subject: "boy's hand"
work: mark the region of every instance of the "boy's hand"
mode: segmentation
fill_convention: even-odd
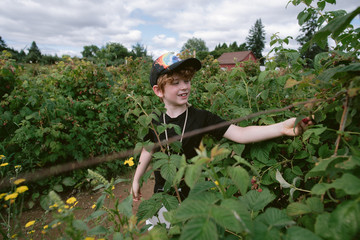
[[[136,182],[134,181],[132,185],[131,192],[131,193],[133,196],[133,201],[137,202],[138,201],[141,199],[142,195],[141,196],[140,185]]]
[[[283,122],[283,127],[282,131],[283,135],[292,136],[298,136],[302,134],[306,129],[309,125],[313,125],[313,123],[309,117],[307,117],[303,119],[299,122],[295,128],[295,132],[294,129],[294,127],[296,119],[297,118],[291,118]]]

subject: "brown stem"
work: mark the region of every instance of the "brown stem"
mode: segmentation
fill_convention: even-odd
[[[348,109],[349,96],[346,93],[346,98],[344,103],[343,106],[343,111],[339,128],[339,133],[337,138],[335,144],[334,156],[336,156],[338,151],[341,138],[342,134],[343,130],[344,132],[346,121],[347,121]]]

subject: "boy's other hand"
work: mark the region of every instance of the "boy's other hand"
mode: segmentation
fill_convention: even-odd
[[[310,118],[311,117],[307,117],[305,118],[297,124],[294,132],[294,127],[296,119],[297,118],[291,118],[283,122],[283,127],[282,131],[283,135],[290,136],[298,136],[302,134],[306,129],[309,125],[313,125],[313,123]]]
[[[141,193],[139,184],[135,182],[133,182],[131,190],[131,194],[133,195],[133,201],[135,201],[136,202],[141,200],[142,195]]]

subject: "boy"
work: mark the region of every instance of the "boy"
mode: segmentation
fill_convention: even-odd
[[[226,121],[217,116],[205,110],[199,110],[187,104],[191,89],[191,80],[196,71],[200,70],[201,66],[200,61],[195,58],[190,58],[183,60],[180,59],[172,53],[166,53],[154,61],[150,76],[150,83],[155,94],[162,100],[165,105],[166,112],[159,117],[159,122],[154,122],[155,125],[164,124],[175,124],[180,127],[182,132],[180,141],[182,145],[182,150],[188,160],[196,155],[195,148],[198,148],[202,138],[205,133],[195,136],[183,139],[184,133]],[[306,126],[312,124],[309,120],[306,124],[302,121],[296,126],[294,131],[295,118],[291,118],[286,121],[266,126],[256,126],[240,127],[232,124],[206,133],[213,136],[219,140],[223,137],[242,144],[257,142],[286,135],[287,136],[296,136],[302,133]],[[152,152],[142,149],[138,165],[134,177],[132,187],[133,201],[139,201],[141,196],[139,181],[145,172],[151,161]],[[155,171],[155,182],[154,193],[163,191],[165,181],[161,176],[159,171]],[[160,140],[167,140],[172,137],[177,135],[173,128],[165,131],[166,132],[160,135]],[[156,135],[151,129],[145,139],[156,143],[158,140]],[[181,198],[185,198],[188,194],[189,190],[188,186],[181,186]]]

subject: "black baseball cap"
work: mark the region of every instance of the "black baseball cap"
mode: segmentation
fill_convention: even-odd
[[[159,76],[160,76],[176,69],[180,67],[191,66],[197,71],[201,69],[201,63],[198,59],[194,58],[190,58],[183,60],[182,60],[172,52],[170,52],[162,55],[154,61],[151,72],[150,77],[150,82],[151,86],[157,85],[157,81]]]

